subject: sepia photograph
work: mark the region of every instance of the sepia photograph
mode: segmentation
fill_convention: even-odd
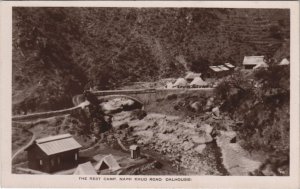
[[[291,67],[300,61],[291,58],[291,9],[283,7],[272,8],[248,7],[235,8],[221,7],[163,7],[107,6],[103,7],[67,6],[12,6],[11,11],[11,106],[11,125],[5,129],[9,130],[10,161],[10,175],[22,175],[26,176],[41,175],[49,177],[68,175],[77,176],[79,180],[108,179],[119,181],[134,178],[129,176],[144,176],[147,181],[153,181],[151,176],[155,176],[156,181],[169,181],[192,182],[200,176],[218,176],[254,178],[287,178],[295,174],[291,160],[291,97]]]
[[[290,18],[288,9],[156,8],[67,8],[13,7],[13,40],[12,131],[13,173],[22,174],[82,174],[177,175],[231,175],[282,176],[289,175],[289,144],[290,48]]]

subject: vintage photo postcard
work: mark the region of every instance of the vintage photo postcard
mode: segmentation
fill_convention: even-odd
[[[116,187],[121,188],[125,187],[234,188],[299,188],[299,2],[217,2],[135,2],[44,1],[22,2],[1,2],[1,140],[1,184],[5,187]]]

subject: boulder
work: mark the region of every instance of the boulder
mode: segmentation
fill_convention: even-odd
[[[191,103],[190,106],[190,107],[193,111],[197,112],[201,110],[201,106],[202,107],[200,102],[193,102],[195,103]]]
[[[201,144],[197,146],[197,148],[196,146],[194,150],[200,154],[202,154],[202,153],[206,146],[206,144]]]
[[[186,151],[191,149],[192,147],[193,149],[194,144],[192,142],[186,141],[182,144],[182,148]]]
[[[166,97],[167,100],[170,100],[177,99],[177,94],[168,94]]]
[[[145,144],[149,142],[150,142],[153,137],[153,135],[154,135],[152,131],[140,131],[136,132],[132,135],[137,136],[139,136],[140,140],[137,142],[141,144]]]
[[[131,118],[129,119],[133,120],[136,119],[141,120],[148,115],[147,114],[144,110],[137,109],[137,110],[132,111],[131,114]]]
[[[287,165],[283,165],[285,166],[282,166],[278,168],[277,167],[277,172],[282,175],[288,175],[289,173],[289,166]]]
[[[264,169],[260,171],[264,174],[262,175],[269,176],[276,176],[276,175],[272,169],[272,165],[271,164],[267,164],[264,168]]]
[[[201,130],[202,128],[204,132],[205,131],[206,134],[211,134],[213,130],[213,127],[212,126],[208,124],[205,124],[201,126]]]
[[[195,136],[191,136],[193,137],[191,138],[193,142],[199,144],[203,144],[207,143],[212,142],[213,138],[209,135],[199,135],[201,136],[197,135],[193,135]]]
[[[158,139],[162,141],[174,143],[177,143],[178,141],[177,137],[174,135],[170,134],[166,134],[158,133],[157,136]],[[169,144],[165,144],[169,146],[171,144],[167,143]]]
[[[169,126],[167,127],[165,127],[162,131],[163,134],[172,133],[173,133],[175,129],[173,127]]]
[[[220,114],[220,111],[218,106],[212,109],[212,114],[218,118],[219,118]]]
[[[117,127],[119,128],[117,129],[121,130],[125,129],[129,127],[128,123],[126,122],[127,123],[123,123]]]
[[[214,99],[213,97],[212,97],[208,99],[207,102],[205,106],[205,110],[210,110],[212,108]]]

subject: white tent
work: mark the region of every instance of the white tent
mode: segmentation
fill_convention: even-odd
[[[90,163],[92,162],[85,162],[87,163],[79,164],[78,166],[73,174],[74,175],[97,175],[96,171],[92,164]]]
[[[177,81],[172,85],[175,87],[179,87],[177,88],[182,87],[188,86],[186,85],[188,84],[187,81],[183,78],[178,78]]]
[[[288,59],[286,58],[282,59],[282,61],[278,64],[281,65],[289,65],[290,63]]]
[[[203,81],[202,78],[198,77],[196,77],[190,84],[190,86],[201,87],[209,85],[206,83],[208,82]]]
[[[166,85],[166,88],[169,89],[173,88],[173,86],[172,82],[168,82]]]
[[[187,72],[186,76],[185,77],[186,80],[192,80],[197,77],[200,77],[201,75],[201,73]]]
[[[97,171],[100,170],[108,169],[112,171],[115,171],[121,168],[120,166],[114,157],[110,154],[111,155],[108,155],[102,158],[102,160],[98,162],[95,166],[95,168]]]

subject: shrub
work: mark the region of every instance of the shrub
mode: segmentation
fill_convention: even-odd
[[[137,119],[142,120],[145,116],[146,118],[147,114],[144,110],[138,110],[140,109],[132,111],[131,115],[131,119]]]
[[[168,94],[166,97],[167,100],[170,100],[177,99],[177,94]]]

